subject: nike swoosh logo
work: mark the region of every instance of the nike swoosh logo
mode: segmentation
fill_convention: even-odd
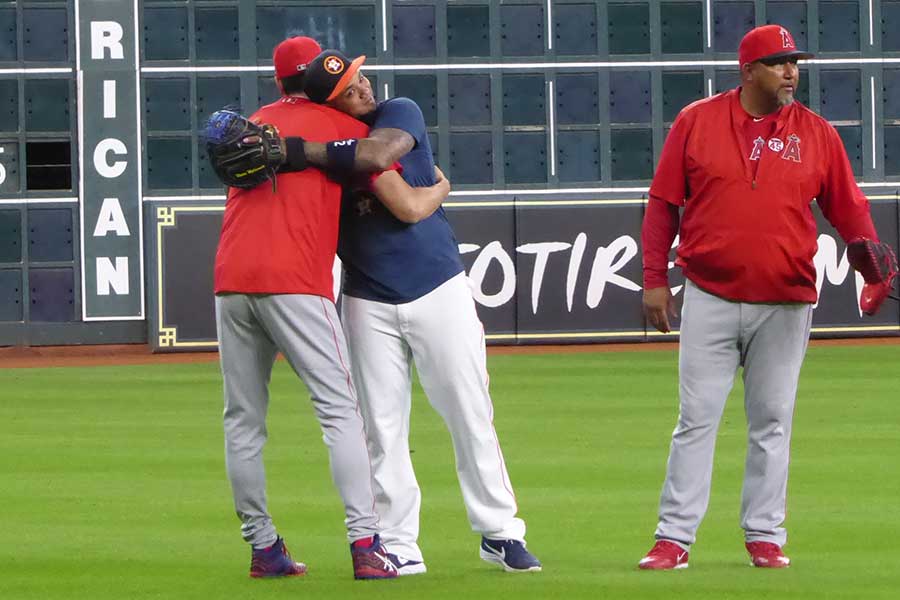
[[[493,553],[505,560],[505,548],[501,548],[499,551],[488,545],[488,549]]]
[[[683,558],[687,555],[687,552],[683,552],[677,556],[677,562],[681,562]]]
[[[764,120],[764,118],[753,118],[753,121],[756,122],[760,122]]]

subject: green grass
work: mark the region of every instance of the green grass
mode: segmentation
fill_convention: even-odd
[[[768,571],[749,568],[738,523],[740,485],[744,454],[744,421],[739,380],[720,428],[711,504],[687,571],[654,573],[637,571],[636,562],[650,546],[671,431],[677,414],[676,355],[672,351],[492,357],[490,361],[497,427],[528,532],[529,547],[545,562],[543,574],[508,575],[477,559],[478,536],[469,529],[455,477],[449,435],[419,390],[414,398],[412,445],[423,496],[421,543],[430,573],[393,582],[353,582],[338,497],[330,481],[324,446],[304,389],[282,361],[274,373],[267,466],[271,510],[294,555],[311,565],[307,577],[283,581],[254,581],[246,576],[250,552],[241,540],[224,471],[221,426],[221,386],[217,364],[0,370],[0,597],[5,599],[260,598],[477,598],[784,598],[894,598],[900,585],[897,560],[900,541],[900,430],[897,401],[900,346],[811,348],[803,372],[796,413],[788,512],[790,570]]]

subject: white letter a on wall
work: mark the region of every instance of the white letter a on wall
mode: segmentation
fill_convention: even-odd
[[[130,235],[130,232],[119,202],[118,198],[105,198],[102,205],[98,216],[93,235],[95,237],[102,237],[111,231],[120,236],[126,237]]]

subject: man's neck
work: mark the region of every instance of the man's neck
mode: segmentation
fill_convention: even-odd
[[[739,97],[741,105],[748,114],[754,117],[763,117],[777,112],[781,107],[777,102],[770,98],[763,98],[752,89],[742,86]]]

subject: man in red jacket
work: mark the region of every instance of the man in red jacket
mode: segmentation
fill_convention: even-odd
[[[342,187],[317,168],[278,173],[276,186],[262,185],[252,189],[230,188],[215,263],[216,318],[225,396],[224,420],[227,469],[244,538],[252,546],[251,577],[303,576],[307,567],[292,560],[267,511],[262,451],[266,438],[268,384],[276,354],[280,351],[308,389],[328,447],[332,477],[344,503],[355,578],[360,579],[392,578],[397,575],[379,540],[370,460],[343,333],[334,304],[332,272],[336,251]],[[281,99],[258,110],[250,120],[274,124],[284,136],[299,136],[314,141],[366,137],[368,126],[340,112],[311,102],[301,91],[305,67],[321,50],[312,38],[296,37],[280,43],[274,54],[276,78],[284,94]],[[449,183],[441,179],[434,187],[411,190],[395,170],[373,175],[367,183],[376,196],[404,197],[405,192],[442,199],[449,191]]]
[[[815,219],[810,206],[813,198],[845,241],[861,238],[878,241],[866,199],[855,182],[841,139],[829,123],[793,99],[799,84],[798,60],[813,56],[796,48],[791,34],[779,25],[767,25],[748,32],[740,44],[741,87],[691,104],[680,112],[667,137],[653,181],[643,225],[644,311],[649,324],[666,333],[675,309],[667,278],[668,252],[677,233],[680,237],[676,262],[687,277],[680,333],[680,414],[672,439],[666,477],[661,496],[655,547],[638,563],[642,569],[687,568],[689,551],[707,507],[717,428],[738,367],[743,367],[748,443],[741,511],[747,551],[756,567],[786,567],[790,562],[781,549],[786,542],[784,522],[792,417],[800,370],[807,345],[816,293],[813,258],[817,248]]]

